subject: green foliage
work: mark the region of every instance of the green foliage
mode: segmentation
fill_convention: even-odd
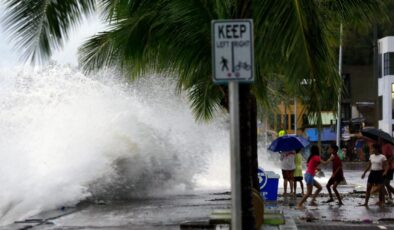
[[[376,40],[386,36],[392,36],[394,33],[393,21],[390,19],[394,18],[394,0],[385,0],[380,2],[380,9],[382,13],[374,13],[375,16],[372,21],[369,21],[361,23],[353,20],[347,21],[344,25],[344,56],[343,60],[344,64],[351,65],[373,65],[373,50]],[[376,38],[374,36],[374,30],[376,30]]]
[[[37,0],[5,0],[6,10],[5,24],[8,31],[11,32],[12,37],[17,41],[17,48],[23,51],[23,57],[25,60],[40,61],[41,57],[45,59],[50,57],[53,49],[60,48],[63,44],[63,40],[67,39],[67,35],[71,27],[79,23],[83,15],[90,13],[95,10],[94,4],[95,0],[69,0],[65,1]]]
[[[210,0],[103,0],[98,2],[103,11],[103,17],[109,24],[109,29],[89,39],[80,49],[80,63],[82,68],[89,72],[108,66],[116,66],[126,75],[133,78],[154,72],[170,77],[177,77],[178,89],[187,91],[194,111],[198,119],[209,119],[217,108],[226,101],[227,93],[222,86],[212,84],[211,51],[211,20],[231,18],[249,14],[246,10],[245,3],[252,4],[255,40],[255,81],[253,85],[253,91],[259,103],[269,110],[276,106],[274,95],[281,97],[301,95],[307,111],[312,114],[319,113],[325,108],[335,109],[338,89],[342,83],[337,73],[335,49],[338,44],[338,24],[343,21],[349,22],[372,21],[382,9],[382,1],[370,0],[266,0],[262,1]],[[34,60],[39,57],[48,58],[52,50],[61,46],[71,27],[79,22],[82,16],[97,8],[94,0],[85,1],[77,0],[61,1],[29,0],[23,1],[7,0],[7,25],[14,35],[20,38],[17,46],[24,51],[24,55]]]

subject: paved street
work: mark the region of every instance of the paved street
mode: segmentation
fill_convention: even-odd
[[[1,227],[0,230],[33,229],[54,230],[85,229],[104,229],[109,230],[132,229],[136,230],[159,229],[180,229],[181,223],[194,222],[207,222],[213,210],[230,209],[230,193],[223,191],[195,191],[189,194],[185,194],[121,201],[104,201],[86,202],[75,207],[65,208],[51,211],[23,220],[8,226]],[[301,198],[286,198],[279,195],[277,202],[267,202],[264,208],[283,212],[288,223],[283,226],[264,226],[268,229],[386,229],[394,229],[394,205],[388,205],[381,207],[374,205],[378,198],[374,195],[370,200],[369,208],[357,206],[364,201],[364,186],[360,184],[362,180],[358,180],[360,170],[350,170],[344,171],[349,184],[340,186],[340,191],[343,195],[344,206],[338,206],[335,202],[327,204],[322,201],[328,200],[325,188],[318,200],[319,207],[306,206],[304,210],[295,209],[295,202]],[[318,179],[324,185],[330,173],[325,171],[326,176]],[[216,229],[226,229],[225,225]],[[279,194],[283,192],[280,187]]]

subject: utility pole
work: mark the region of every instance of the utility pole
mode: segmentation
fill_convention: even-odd
[[[295,96],[294,99],[294,132],[296,136],[297,134],[297,96]]]
[[[339,91],[338,96],[337,123],[336,141],[336,145],[340,148],[341,127],[341,99],[342,89],[341,91],[342,83],[342,41],[342,32],[343,34],[342,22],[340,25],[340,37],[339,52],[338,71],[340,78],[341,82],[340,87],[338,90]]]

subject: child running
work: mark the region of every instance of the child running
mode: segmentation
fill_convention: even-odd
[[[332,202],[334,201],[333,196],[331,190],[331,185],[338,201],[337,205],[343,205],[343,203],[340,196],[338,190],[337,192],[337,187],[340,182],[344,180],[344,176],[342,167],[342,163],[338,155],[338,146],[332,143],[329,147],[328,151],[331,155],[329,159],[323,163],[327,163],[331,161],[332,161],[332,174],[326,186],[327,189],[329,194],[330,199],[324,202],[327,203]]]
[[[314,178],[318,166],[322,161],[320,158],[320,154],[319,147],[315,145],[314,144],[311,148],[310,152],[311,152],[309,157],[307,161],[307,167],[306,172],[304,175],[304,179],[306,183],[307,187],[307,191],[300,202],[298,203],[297,208],[299,209],[304,208],[303,204],[312,193],[313,186],[315,186],[317,189],[314,194],[313,193],[312,199],[310,204],[313,206],[317,206],[316,202],[316,198],[319,193],[321,192],[322,188],[322,187]]]
[[[294,182],[294,194],[296,195],[297,182],[299,182],[301,187],[302,193],[303,196],[304,194],[303,178],[302,171],[302,158],[303,158],[300,151],[301,151],[301,149],[297,149],[299,150],[296,150],[295,161]]]

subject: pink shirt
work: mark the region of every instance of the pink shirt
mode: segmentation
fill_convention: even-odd
[[[320,156],[314,155],[316,156],[313,156],[307,164],[307,166],[306,173],[311,174],[309,175],[315,176],[315,172],[317,168],[320,163]]]

